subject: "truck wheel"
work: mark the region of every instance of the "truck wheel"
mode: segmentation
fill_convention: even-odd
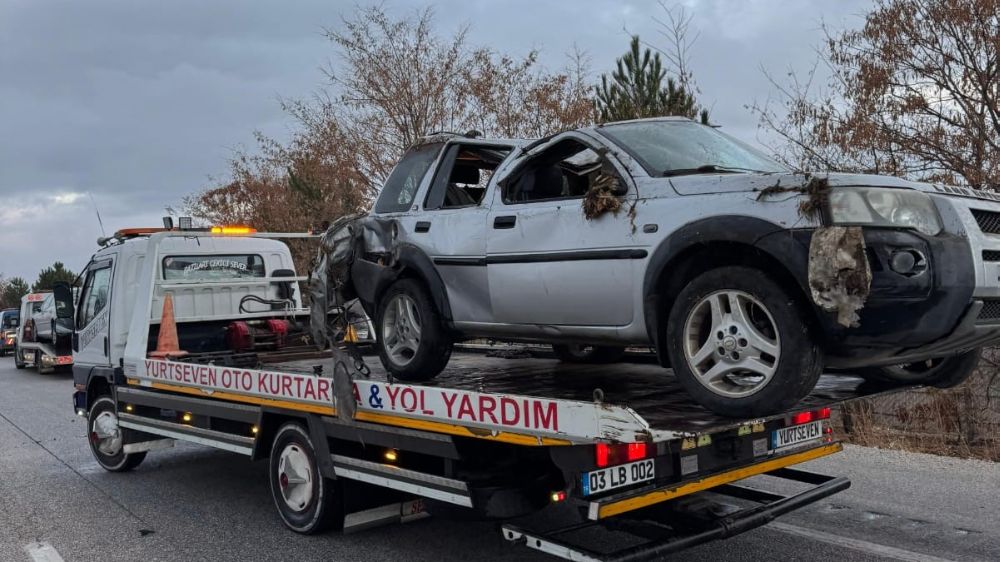
[[[126,430],[119,426],[115,401],[110,396],[101,396],[92,404],[88,417],[88,439],[92,453],[99,464],[106,470],[113,472],[127,472],[138,466],[146,456],[146,452],[126,454],[122,451],[126,440]]]
[[[959,385],[973,374],[978,366],[980,359],[981,347],[971,351],[958,355],[905,364],[881,367],[871,367],[862,369],[858,372],[863,378],[874,383],[893,384],[915,384],[933,386],[940,388],[949,388]]]
[[[576,344],[553,344],[552,347],[554,353],[560,361],[571,363],[588,363],[592,364],[611,363],[619,362],[624,357],[625,351],[625,347],[615,346],[596,346]]]
[[[699,403],[718,414],[733,417],[753,417],[773,414],[793,406],[814,388],[822,369],[822,352],[811,336],[811,330],[801,305],[763,272],[748,267],[730,266],[708,271],[695,278],[680,293],[671,309],[666,328],[668,351],[675,374],[682,385]]]
[[[445,368],[451,355],[453,342],[446,332],[431,298],[422,284],[412,279],[401,279],[392,284],[380,300],[377,313],[378,337],[377,345],[380,359],[383,365],[394,377],[404,381],[426,381],[433,378]]]
[[[22,358],[22,354],[20,350],[16,345],[14,351],[14,363],[16,369],[24,369],[26,365]]]
[[[281,426],[274,439],[269,460],[269,479],[273,500],[285,525],[297,533],[312,534],[343,525],[343,501],[340,482],[325,478],[320,472],[311,438],[300,423],[290,422]]]

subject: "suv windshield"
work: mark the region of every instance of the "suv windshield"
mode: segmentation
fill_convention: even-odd
[[[650,176],[657,176],[705,173],[752,172],[782,172],[788,170],[761,152],[709,126],[686,120],[653,120],[607,125],[596,130],[623,148],[644,167]]]

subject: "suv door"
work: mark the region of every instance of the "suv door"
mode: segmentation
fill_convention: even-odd
[[[583,203],[584,192],[600,170],[615,176],[620,186],[630,191],[626,201],[634,197],[634,187],[621,165],[602,155],[604,150],[591,139],[575,133],[565,133],[533,151],[521,162],[514,164],[508,177],[501,179],[502,188],[498,189],[487,222],[487,266],[492,308],[497,322],[508,324],[587,326],[626,326],[634,320],[634,281],[641,270],[636,264],[647,252],[639,247],[630,219],[624,207],[618,214],[606,213],[590,220],[584,216]]]
[[[114,260],[110,257],[103,257],[98,261],[94,261],[89,264],[83,286],[78,301],[75,322],[74,363],[87,365],[110,365],[109,351],[110,347],[109,335],[112,282],[114,270]]]
[[[486,254],[486,230],[493,173],[506,158],[513,147],[471,142],[449,142],[435,172],[424,202],[424,210],[415,226],[414,237],[418,245],[425,246],[446,288],[454,322],[492,322],[485,258]]]

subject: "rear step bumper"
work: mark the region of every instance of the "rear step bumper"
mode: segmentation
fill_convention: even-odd
[[[773,474],[780,469],[840,452],[842,448],[841,443],[831,443],[802,451],[789,453],[756,462],[750,465],[705,477],[701,479],[674,484],[647,491],[631,491],[591,501],[588,505],[588,519],[595,521],[618,515],[698,492],[707,490],[753,476],[768,473]]]
[[[753,488],[726,484],[705,491],[713,495],[753,502],[758,504],[703,522],[692,530],[684,532],[660,521],[652,520],[641,512],[614,518],[604,521],[592,521],[543,532],[536,532],[510,524],[502,525],[502,533],[507,540],[523,543],[527,547],[564,559],[585,562],[620,562],[645,560],[677,552],[700,544],[731,537],[765,525],[778,517],[850,488],[850,480],[844,477],[833,477],[787,468],[781,468],[765,474],[775,477],[813,485],[805,491],[787,496]],[[582,532],[589,535],[588,531],[602,528],[619,533],[626,533],[645,540],[642,544],[614,551],[597,551],[573,542],[572,534]],[[722,511],[731,504],[709,502],[712,507]],[[693,517],[688,523],[699,523]]]

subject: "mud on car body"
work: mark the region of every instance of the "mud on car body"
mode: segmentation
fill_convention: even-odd
[[[316,274],[315,294],[338,299],[358,297],[375,322],[382,362],[396,378],[412,381],[431,379],[446,366],[453,341],[476,337],[552,343],[564,360],[613,361],[627,345],[653,345],[662,364],[671,367],[686,390],[703,405],[725,416],[760,416],[790,407],[811,390],[823,368],[849,369],[876,380],[945,385],[957,384],[975,368],[980,347],[1000,340],[1000,203],[977,192],[868,175],[793,173],[752,148],[716,130],[681,118],[662,118],[615,123],[569,131],[536,141],[486,140],[460,135],[432,135],[408,151],[390,174],[370,215],[339,220],[326,234]]]

